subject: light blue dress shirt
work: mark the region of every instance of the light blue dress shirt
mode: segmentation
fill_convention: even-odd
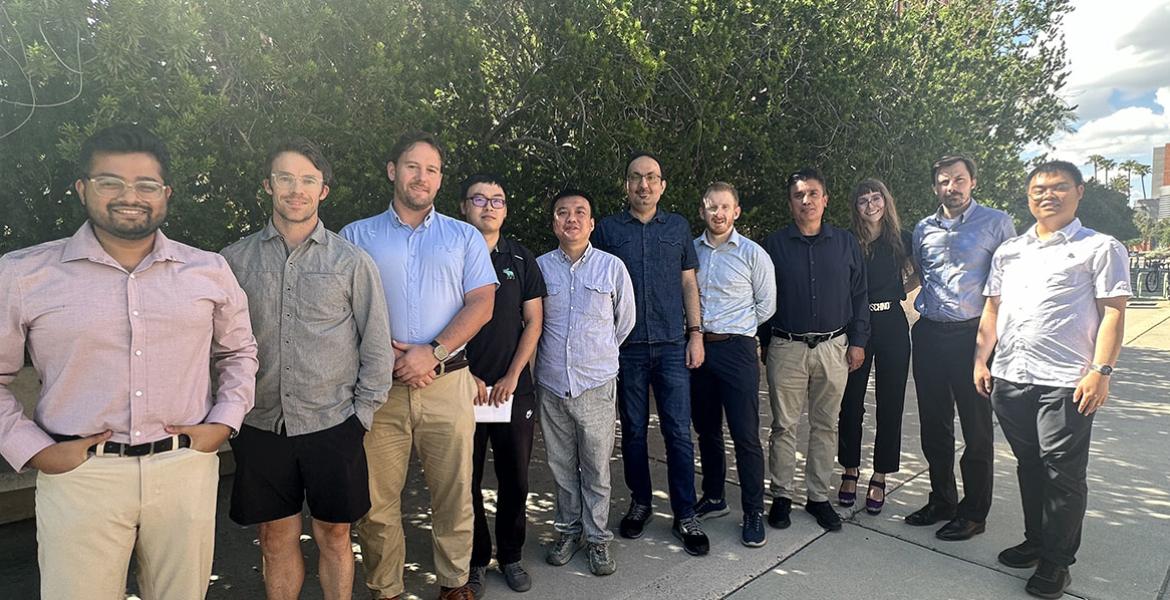
[[[544,299],[543,332],[538,345],[535,376],[537,384],[559,397],[578,397],[585,391],[599,386],[616,377],[619,369],[619,347],[634,328],[636,317],[635,296],[631,279],[623,262],[615,256],[589,245],[583,255],[574,263],[558,248],[539,257],[537,261],[545,280],[548,295]]]
[[[412,344],[428,344],[437,337],[463,307],[465,294],[486,285],[497,285],[498,281],[483,236],[470,224],[447,217],[432,209],[417,228],[413,228],[400,220],[392,205],[386,212],[348,224],[341,231],[341,236],[363,249],[372,257],[379,270],[390,316],[390,327],[396,341]]]
[[[995,250],[1005,241],[1016,236],[1011,216],[1002,211],[982,206],[973,201],[959,217],[948,224],[941,215],[941,209],[917,223],[913,235],[913,258],[919,270],[922,287],[915,301],[915,307],[922,317],[939,322],[958,322],[981,317],[984,301],[983,292]]]
[[[742,236],[733,229],[727,241],[717,247],[711,245],[705,232],[693,241],[699,262],[697,275],[703,328],[705,332],[754,336],[758,327],[769,319],[776,310],[776,285],[773,261],[760,245]]]
[[[1058,387],[1075,388],[1087,372],[1093,358],[1101,318],[1096,305],[1097,299],[1131,296],[1127,251],[1118,241],[1107,235],[1082,226],[1079,218],[1044,240],[1040,240],[1033,226],[1024,234],[1002,244],[995,254],[985,291],[986,297],[1000,296],[997,325],[998,342],[991,370],[994,377],[1018,383]]]

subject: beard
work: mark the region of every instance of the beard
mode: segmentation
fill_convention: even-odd
[[[140,240],[150,237],[159,229],[166,218],[166,208],[162,207],[157,213],[149,206],[136,206],[144,211],[143,218],[130,218],[116,213],[115,209],[124,205],[107,205],[106,209],[102,211],[92,208],[87,203],[86,208],[87,215],[93,226],[117,238],[130,241]]]

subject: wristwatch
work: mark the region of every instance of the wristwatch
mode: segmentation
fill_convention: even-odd
[[[445,361],[449,356],[449,352],[447,348],[436,340],[432,340],[430,343],[433,349],[433,355],[439,362]]]
[[[1109,376],[1113,373],[1114,369],[1112,366],[1108,365],[1090,364],[1089,369],[1098,373],[1104,376]]]

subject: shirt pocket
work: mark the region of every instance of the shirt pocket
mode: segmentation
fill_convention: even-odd
[[[682,245],[682,241],[664,237],[660,237],[657,241],[657,243],[653,250],[654,255],[652,259],[656,264],[681,270],[683,249]]]
[[[310,322],[337,321],[349,315],[351,309],[348,299],[348,278],[344,275],[329,273],[301,273],[298,279],[298,314],[303,321]]]
[[[583,312],[592,319],[613,321],[613,286],[606,283],[586,283],[583,287],[585,288]]]

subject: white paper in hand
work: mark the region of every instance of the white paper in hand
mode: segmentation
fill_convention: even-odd
[[[507,423],[511,421],[511,415],[513,403],[513,395],[509,395],[504,403],[499,406],[490,403],[485,405],[475,405],[475,421],[478,423]],[[490,397],[493,388],[490,386],[486,388],[486,394]]]

